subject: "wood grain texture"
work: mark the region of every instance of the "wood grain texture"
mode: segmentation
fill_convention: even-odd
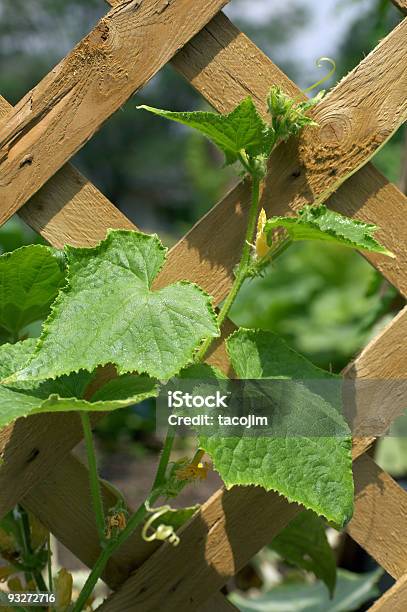
[[[397,196],[398,199],[397,191],[394,193],[396,194],[395,197]],[[361,173],[358,173],[358,178],[360,174]],[[369,189],[368,192],[369,193],[370,193]],[[354,178],[356,178],[355,176]],[[398,227],[397,229],[399,229]],[[369,196],[370,198],[370,195]]]
[[[269,542],[282,526],[282,517],[292,519],[298,511],[298,507],[287,502],[273,494],[256,489],[245,489],[235,488],[229,492],[220,491],[212,497],[202,509],[181,531],[181,545],[174,551],[167,545],[163,546],[150,557],[141,568],[132,574],[120,590],[111,596],[99,609],[103,612],[117,612],[127,610],[147,612],[164,609],[168,612],[174,612],[187,604],[189,610],[196,610],[205,600],[210,592],[221,587],[264,543]],[[407,494],[366,455],[355,461],[354,470],[356,487],[355,514],[349,526],[349,532],[389,573],[397,578],[406,572],[407,559],[405,553],[407,542]],[[194,557],[194,566],[186,564],[185,559]],[[389,533],[389,525],[398,524],[398,529]]]
[[[397,579],[407,573],[407,494],[387,473],[380,469],[368,455],[364,454],[354,462],[355,492],[355,510],[354,515],[347,529],[351,537],[356,541],[392,576]]]
[[[401,578],[387,591],[384,594],[373,606],[369,608],[369,612],[404,612],[407,608],[407,574]]]
[[[188,0],[128,0],[112,9],[80,43],[32,90],[9,113],[0,129],[0,224],[15,212],[88,141],[96,131],[132,94],[146,83],[195,34],[226,4],[229,0],[208,0],[198,3]]]
[[[351,536],[396,578],[404,573],[407,560],[404,553],[407,535],[407,517],[406,513],[407,495],[389,476],[379,469],[370,457],[365,455],[354,462],[354,472],[356,493],[354,516],[348,528]],[[87,470],[76,458],[69,456],[37,487],[23,498],[23,504],[30,510],[52,531],[54,535],[88,566],[92,566],[100,550],[89,492]],[[160,547],[156,544],[148,544],[141,540],[138,529],[111,560],[103,577],[107,584],[114,589],[118,588],[130,574],[142,566]],[[258,494],[263,494],[264,511],[269,523],[274,523],[276,516],[270,511],[284,515],[287,511],[291,517],[293,506],[282,497],[278,498],[283,506],[269,508],[269,495],[274,499],[274,494],[267,494],[260,489],[246,489],[236,488],[227,493],[231,507],[235,499],[237,509],[241,501],[242,491],[246,491],[253,503],[259,503]],[[219,490],[205,505],[204,516],[212,517],[212,512],[219,513],[219,497],[224,494]],[[210,543],[197,547],[199,564],[211,563]],[[243,565],[250,559],[253,552],[250,546],[246,552],[243,538],[248,534],[241,532],[239,564]],[[114,506],[115,499],[111,492],[102,484],[106,507]],[[257,511],[242,515],[240,520],[257,519]],[[202,517],[197,516],[190,522],[201,529]],[[231,556],[229,544],[223,543],[224,554]],[[232,563],[231,558],[219,562],[221,567]],[[208,518],[209,530],[214,523],[214,518]],[[263,544],[267,543],[269,535],[267,530]],[[166,557],[157,561],[158,565],[165,562]],[[229,537],[229,532],[221,536],[216,531],[218,537]],[[285,526],[278,522],[277,529]],[[232,529],[233,538],[237,536]],[[184,533],[183,538],[189,538]],[[218,588],[218,581],[214,587]]]
[[[57,539],[90,568],[94,565],[101,550],[92,507],[87,468],[72,455],[68,455],[53,473],[43,480],[36,488],[22,499],[24,507],[34,513],[37,517],[53,534]],[[147,543],[141,537],[141,529],[137,529],[110,560],[101,578],[112,589],[118,589],[132,572],[143,564],[159,547],[159,543]],[[199,612],[211,610],[230,612],[237,609],[221,594],[217,592]],[[105,510],[114,507],[117,501],[111,489],[105,486],[101,480],[101,487]]]
[[[71,164],[67,164],[54,175],[39,192],[34,195],[29,202],[18,211],[20,217],[38,232],[55,247],[61,248],[67,243],[77,246],[93,246],[105,237],[107,228],[122,229],[135,229],[134,225],[89,181],[76,169]],[[4,98],[0,96],[0,121],[8,114],[12,107]]]
[[[299,142],[293,140],[279,147],[271,158],[269,175],[264,189],[262,203],[269,214],[285,214],[339,189],[326,204],[342,213],[376,224],[383,229],[378,235],[397,256],[396,260],[370,254],[366,257],[400,290],[407,296],[407,219],[404,211],[407,205],[407,198],[369,163],[338,189],[343,178],[368,160],[371,155],[406,117],[407,62],[404,51],[406,41],[407,23],[403,23],[386,39],[318,105],[315,116],[320,125],[319,129],[305,130]],[[292,95],[301,95],[297,87],[244,35],[224,15],[219,14],[175,56],[172,63],[206,98],[218,111],[228,112],[244,97],[252,95],[262,115],[266,114],[265,100],[271,84],[277,84]],[[181,262],[199,270],[200,281],[216,299],[222,299],[230,286],[238,252],[243,239],[250,197],[249,188],[241,184],[197,224],[178,245],[179,256],[173,258],[165,273],[175,279]]]
[[[394,5],[404,14],[407,15],[407,0],[391,0]]]
[[[103,612],[130,610],[144,612],[163,610],[169,612],[187,609],[192,612],[205,603],[209,596],[227,582],[265,543],[270,541],[300,511],[298,506],[273,493],[267,493],[262,489],[250,487],[244,488],[236,487],[229,491],[221,490],[214,494],[202,508],[179,532],[182,541],[176,549],[165,543],[144,563],[106,603],[99,608]],[[194,558],[193,564],[185,561]]]
[[[354,436],[354,445],[353,449],[354,457],[358,456],[373,442],[375,438],[385,434],[392,422],[399,416],[405,412],[407,391],[407,306],[382,330],[378,336],[371,341],[354,362],[349,365],[344,371],[346,379],[344,390],[344,402],[347,418]]]

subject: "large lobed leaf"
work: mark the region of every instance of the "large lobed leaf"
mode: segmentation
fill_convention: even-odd
[[[276,551],[283,559],[299,568],[312,572],[325,583],[332,597],[336,582],[336,561],[335,556],[327,538],[325,526],[321,518],[311,511],[303,511],[290,522],[272,541],[270,547]]]
[[[0,328],[3,328],[14,337],[28,324],[43,318],[48,314],[50,306],[64,280],[64,274],[51,248],[40,245],[29,245],[0,256]]]
[[[394,255],[378,242],[374,237],[377,226],[349,218],[331,210],[322,204],[317,206],[306,206],[299,212],[298,216],[288,217],[275,216],[267,220],[264,230],[265,234],[270,234],[275,228],[284,228],[293,241],[306,240],[317,240],[334,242],[341,245],[357,249],[380,253],[394,257]]]
[[[11,423],[18,418],[46,412],[87,411],[108,411],[131,405],[157,395],[157,381],[146,376],[139,376],[127,374],[107,382],[87,400],[83,399],[90,384],[94,378],[96,374],[82,371],[78,373],[33,385],[26,382],[18,383],[12,386],[0,385],[0,429]],[[5,378],[22,367],[32,353],[35,347],[35,339],[29,339],[15,344],[7,344],[0,346],[0,379]]]
[[[259,485],[268,490],[275,490],[292,501],[302,504],[307,508],[341,526],[351,518],[353,510],[353,490],[351,444],[348,427],[340,413],[341,399],[340,385],[334,383],[337,377],[316,367],[289,347],[283,340],[271,332],[241,329],[230,337],[227,344],[232,364],[240,379],[282,379],[293,380],[293,384],[283,402],[282,421],[278,422],[277,432],[287,429],[288,435],[273,434],[273,428],[264,436],[222,436],[222,432],[209,435],[204,430],[199,443],[211,456],[215,467],[228,487],[235,485]],[[296,435],[303,422],[311,428],[316,424],[320,431],[336,431],[336,435]],[[319,380],[328,381],[324,396],[320,397],[317,392]]]
[[[234,593],[230,596],[230,600],[242,612],[350,612],[360,609],[363,604],[379,596],[378,581],[383,572],[379,569],[369,573],[357,574],[339,569],[338,574],[338,582],[334,597],[331,600],[322,582],[312,584],[294,583],[289,583],[278,586],[265,593],[253,597],[249,597]]]
[[[257,111],[252,99],[248,97],[239,104],[231,113],[224,115],[212,112],[175,112],[157,109],[152,107],[143,105],[138,107],[160,116],[196,129],[203,134],[222,150],[225,155],[227,165],[235,162],[239,159],[239,155],[243,150],[251,157],[262,155],[269,156],[274,142],[274,132],[263,120]]]
[[[131,231],[111,230],[104,241],[94,248],[65,247],[68,266],[67,285],[60,293],[44,326],[43,332],[33,355],[24,368],[6,382],[55,378],[81,369],[92,372],[98,365],[114,364],[119,374],[135,371],[165,380],[175,374],[191,360],[194,351],[205,337],[219,335],[215,316],[209,296],[193,283],[179,282],[156,291],[151,291],[151,285],[164,263],[167,252],[157,237]]]

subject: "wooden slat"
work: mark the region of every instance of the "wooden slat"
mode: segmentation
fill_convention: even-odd
[[[95,132],[133,93],[147,82],[194,35],[226,4],[229,0],[209,0],[197,3],[190,0],[129,0],[112,9],[57,67],[52,70],[39,84],[22,99],[10,113],[0,129],[0,224],[20,208],[46,181],[72,157]]]
[[[206,284],[207,278],[211,278],[212,287],[217,294],[218,299],[222,299],[229,286],[230,278],[229,273],[225,274],[225,259],[226,267],[230,272],[234,262],[230,258],[230,254],[235,252],[236,246],[236,235],[241,231],[242,223],[240,218],[237,230],[234,225],[236,218],[232,213],[234,207],[221,205],[222,207],[217,207],[211,215],[215,222],[208,227],[206,218],[201,231],[195,230],[175,248],[170,258],[170,262],[166,272],[166,279],[170,281],[176,270],[179,275],[179,270],[185,270],[184,277]],[[77,214],[68,217],[68,225],[76,216],[77,223],[73,230],[85,232],[88,237],[93,234],[93,225],[88,211],[86,219]],[[386,210],[392,210],[392,200],[388,191],[389,187],[385,186],[377,192],[382,192],[386,198],[386,202],[376,201],[377,207]],[[31,463],[28,477],[21,478],[22,490],[31,483],[35,484],[36,480],[33,476],[35,469],[35,463]],[[3,479],[0,474],[0,481],[3,485],[1,491],[11,491],[13,500],[19,493],[7,478]],[[211,257],[215,260],[202,271],[200,265],[205,265],[205,256],[210,238],[217,240],[212,242]],[[66,426],[59,428],[54,417],[55,435],[62,439],[67,431]],[[38,447],[35,439],[28,453],[24,450],[24,459],[20,469],[24,468],[25,474],[25,457],[30,455],[32,448]],[[227,249],[222,249],[229,233],[232,237],[235,244],[227,244]],[[405,216],[399,217],[398,228],[402,230]],[[225,53],[219,53],[221,62],[225,61]],[[21,448],[21,441],[15,437],[17,447]],[[226,234],[223,229],[228,222],[228,231]],[[222,235],[218,236],[219,227],[222,227]],[[228,36],[231,36],[230,30],[225,26]],[[273,65],[266,58],[266,66]],[[43,452],[44,462],[41,466],[42,470],[46,462]],[[40,430],[38,434],[39,441],[42,440]],[[397,202],[399,202],[399,193],[397,192]],[[396,235],[395,230],[389,233]],[[227,41],[224,49],[228,49]],[[225,74],[229,74],[229,70],[225,70]],[[161,283],[166,280],[162,276]],[[54,229],[58,232],[57,224]],[[223,252],[216,252],[221,248]],[[54,454],[51,459],[55,461]],[[401,239],[400,244],[405,244]],[[249,74],[255,74],[254,70]],[[99,215],[93,215],[95,219]],[[78,241],[82,241],[82,235]],[[46,416],[43,422],[47,422]],[[27,426],[27,432],[31,428]],[[39,479],[42,474],[38,474]],[[355,176],[352,180],[356,180]]]
[[[86,467],[72,455],[68,455],[58,467],[22,500],[24,507],[34,513],[59,541],[90,568],[94,565],[101,551],[91,500],[88,475]],[[141,529],[137,529],[111,559],[101,577],[111,589],[117,589],[133,571],[142,565],[160,545],[156,543],[147,543],[141,537]],[[211,609],[219,612],[237,609],[219,593],[210,598],[207,608],[202,608],[201,612]],[[105,509],[112,508],[118,500],[109,488],[101,480],[101,486]]]
[[[337,188],[344,176],[368,160],[372,153],[406,117],[407,62],[405,52],[407,22],[402,24],[318,105],[316,118],[320,123],[320,129],[305,130],[299,144],[294,141],[279,147],[272,158],[263,201],[266,210],[272,214],[285,214]],[[301,92],[250,40],[236,29],[224,15],[219,14],[173,59],[173,64],[220,112],[228,112],[245,96],[252,95],[262,115],[266,114],[265,100],[271,84],[278,84],[293,96]],[[380,237],[397,256],[397,260],[371,255],[366,256],[400,291],[407,295],[407,239],[407,219],[404,213],[407,199],[369,163],[342,186],[328,202],[329,206],[345,214],[369,221],[383,228]],[[177,278],[181,260],[199,271],[200,280],[211,294],[222,299],[230,285],[244,231],[249,203],[249,189],[240,185],[201,221],[178,246],[179,256],[171,261],[173,279]]]
[[[215,594],[217,595],[211,597],[206,603],[199,607],[199,612],[237,612],[238,608],[237,608],[220,593]]]
[[[24,504],[38,516],[53,532],[56,537],[70,548],[75,555],[91,567],[99,551],[98,539],[88,492],[88,481],[86,469],[71,457],[64,460],[63,464],[24,498]],[[404,376],[405,360],[399,358],[406,351],[399,340],[404,336],[404,328],[407,311],[405,310],[391,322],[379,337],[375,339],[361,355],[350,370],[352,374],[370,379],[381,374],[395,378]],[[367,479],[375,489],[383,490],[385,495],[380,504],[389,504],[390,509],[393,507],[388,500],[389,495],[397,493],[393,503],[402,509],[406,494],[398,487],[390,486],[390,493],[388,485],[394,481],[384,478],[387,489],[382,487],[383,475],[369,459],[367,465],[364,460],[355,463],[355,478],[357,493],[355,509],[355,517],[352,523],[352,536],[366,547],[364,525],[371,524],[372,509],[366,502],[365,497],[370,495],[370,490],[365,489]],[[141,542],[137,531],[112,560],[104,577],[112,588],[116,588],[129,573],[141,565],[156,548]],[[383,532],[391,528],[394,539],[404,545],[398,534],[407,533],[403,523],[388,524],[387,516],[381,516],[380,523]],[[399,567],[400,558],[398,547],[391,544],[384,550],[386,555],[394,553],[395,559],[386,560],[386,565],[391,572],[395,570],[390,568]],[[372,528],[369,544],[369,553],[383,564],[383,549],[382,545],[374,546],[375,532]],[[225,369],[229,366],[225,354],[217,362],[218,367]],[[366,447],[366,440],[359,440],[358,452],[362,452]],[[389,393],[387,404],[390,408],[394,400]],[[107,490],[106,496],[111,498],[109,505],[113,505],[112,496]]]
[[[37,231],[55,247],[61,248],[67,243],[78,246],[92,246],[104,238],[108,227],[118,229],[134,229],[135,227],[106,197],[71,164],[67,164],[49,180],[45,186],[24,206],[19,211],[19,216]],[[13,107],[0,95],[0,121],[8,114]]]
[[[407,0],[391,0],[394,5],[404,14],[407,15]]]
[[[355,490],[355,511],[352,519],[348,526],[348,531],[351,537],[356,541],[391,575],[397,579],[404,575],[407,571],[407,494],[387,473],[380,469],[366,453],[354,462]]]
[[[371,607],[369,608],[369,612],[404,612],[407,608],[407,574],[401,578]]]
[[[354,362],[345,369],[344,374],[349,383],[355,381],[355,385],[351,384],[345,387],[344,406],[354,435],[353,454],[355,458],[367,449],[373,442],[375,438],[385,434],[393,420],[405,412],[407,389],[407,307],[405,307],[384,329],[376,338],[371,341]]]
[[[211,593],[217,590],[247,562],[265,543],[270,541],[300,511],[296,504],[289,504],[281,497],[258,488],[245,488],[235,487],[230,491],[220,490],[214,495],[179,533],[181,541],[178,547],[174,548],[166,544],[153,554],[100,609],[102,612],[130,610],[145,612],[164,610],[168,612],[185,609],[186,604],[189,611],[195,610],[207,600]],[[187,563],[187,559],[193,559],[194,563]]]
[[[149,612],[161,609],[171,612],[180,609],[188,601],[188,609],[192,611],[197,609],[214,589],[219,589],[265,543],[270,542],[276,533],[276,525],[282,529],[282,516],[292,518],[299,509],[273,494],[256,489],[235,489],[231,491],[216,494],[190,522],[181,531],[181,543],[175,551],[168,545],[163,546],[145,562],[141,568],[131,575],[122,588],[110,597],[99,609],[104,612],[119,612],[126,610]],[[369,457],[365,456],[357,460],[354,466],[356,485],[355,516],[349,527],[350,534],[393,575],[398,576],[405,573],[407,561],[405,554],[407,539],[406,519],[407,495],[388,475],[382,472]],[[398,521],[402,533],[390,532],[388,527]],[[223,498],[221,511],[219,504],[220,494]],[[193,557],[193,565],[184,562]]]
[[[221,13],[174,58],[173,63],[214,106],[224,112],[231,109],[244,95],[251,94],[255,99],[264,114],[264,102],[270,83],[277,83],[293,95],[299,91],[293,83],[248,39],[235,28]],[[239,187],[206,217],[177,247],[178,255],[172,265],[172,278],[179,278],[179,270],[185,270],[185,277],[193,278],[202,284],[219,299],[223,298],[229,286],[244,225],[244,216],[248,203],[247,189]],[[407,222],[404,212],[407,200],[394,186],[390,184],[369,164],[339,190],[328,204],[343,212],[369,220],[389,229],[386,240],[389,247],[399,255],[397,261],[375,256],[368,256],[388,279],[403,292],[407,293],[406,273],[402,270],[406,260],[405,241],[396,239],[398,231],[407,236]],[[56,244],[67,237],[76,244],[89,237],[93,229],[98,240],[103,232],[103,223],[109,226],[110,210],[99,207],[100,213],[94,221],[95,197],[88,201],[84,196],[82,200],[82,212],[77,205],[64,216],[57,210],[61,217],[55,216],[55,206],[51,207],[49,214],[43,202],[40,207],[28,205],[25,220],[46,235],[47,239]],[[298,182],[298,177],[291,176],[287,168],[287,185],[282,185],[282,192],[266,198],[281,202],[288,187],[289,192],[303,188]],[[295,163],[290,173],[295,175],[299,165]],[[41,215],[39,227],[36,220],[40,209]],[[209,244],[207,236],[213,236],[214,240]],[[222,229],[228,224],[227,235]],[[287,208],[284,204],[281,212],[286,212]],[[295,203],[301,194],[293,197]],[[56,192],[61,188],[58,181]]]

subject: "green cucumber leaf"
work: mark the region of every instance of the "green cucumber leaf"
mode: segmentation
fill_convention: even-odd
[[[89,411],[107,411],[117,409],[137,403],[157,395],[157,381],[146,376],[139,376],[127,374],[107,382],[88,400],[83,399],[86,390],[95,377],[95,373],[80,372],[56,379],[34,384],[23,382],[10,386],[0,384],[0,429],[11,423],[18,418],[46,412]],[[18,369],[25,363],[35,348],[35,339],[28,339],[14,344],[7,344],[0,346],[0,379],[5,378]]]
[[[227,165],[238,161],[241,151],[245,151],[250,157],[263,156],[269,156],[274,143],[274,131],[262,120],[250,96],[239,104],[231,113],[224,115],[212,112],[174,112],[158,109],[143,105],[138,107],[160,116],[191,127],[199,131],[212,141],[225,155]]]
[[[55,301],[50,315],[44,325],[43,332],[32,357],[24,368],[5,382],[52,379],[81,369],[92,372],[99,365],[114,364],[119,374],[130,372],[144,373],[162,380],[170,378],[191,361],[194,351],[205,337],[220,335],[209,296],[197,286],[188,282],[179,282],[155,291],[151,290],[151,285],[166,260],[166,251],[156,235],[147,235],[136,231],[110,230],[105,240],[93,248],[65,247],[68,269],[68,282]]]
[[[334,553],[327,539],[324,522],[314,513],[310,511],[303,511],[297,516],[272,540],[270,547],[278,553],[284,560],[297,567],[313,573],[326,584],[330,594],[334,593],[336,581],[336,561]]]
[[[293,350],[280,338],[272,332],[240,329],[228,339],[227,345],[232,364],[240,379],[288,379],[294,382],[287,394],[281,421],[265,436],[228,436],[216,435],[216,430],[209,435],[200,435],[200,444],[212,458],[215,467],[228,487],[235,485],[259,485],[268,490],[277,491],[289,500],[300,504],[340,526],[350,520],[353,510],[353,490],[351,444],[349,429],[341,413],[341,390],[339,384],[328,385],[328,397],[323,397],[314,392],[320,378],[335,381],[338,377],[319,369]],[[273,431],[297,431],[303,421],[310,427],[315,423],[330,432],[334,429],[336,435],[314,435],[309,437],[292,435],[273,435]]]
[[[51,248],[40,245],[25,246],[0,256],[0,328],[3,328],[14,337],[28,324],[46,317],[49,312],[50,306],[56,297],[59,289],[64,281],[65,276]]]
[[[230,595],[230,601],[242,612],[349,612],[360,609],[363,604],[378,597],[380,593],[377,584],[383,573],[381,569],[372,572],[361,574],[352,573],[339,568],[337,585],[334,597],[331,600],[322,582],[317,582],[313,584],[295,583],[286,583],[273,588],[269,591],[253,597],[249,597],[234,593]]]
[[[295,217],[282,217],[278,216],[268,219],[265,225],[264,231],[266,235],[276,228],[284,228],[293,241],[308,240],[330,241],[351,248],[380,253],[393,257],[395,256],[374,238],[374,233],[378,230],[377,226],[349,218],[329,209],[324,205],[305,206]]]

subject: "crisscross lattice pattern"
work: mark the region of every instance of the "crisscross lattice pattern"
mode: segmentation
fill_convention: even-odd
[[[289,94],[298,95],[300,91],[270,60],[219,11],[229,0],[111,0],[112,9],[71,53],[13,108],[0,97],[0,223],[4,223],[15,211],[53,245],[92,245],[104,237],[107,228],[133,228],[133,224],[68,161],[102,123],[169,61],[218,111],[227,112],[249,93],[262,113],[268,88],[277,83]],[[303,134],[299,141],[281,145],[272,156],[269,175],[262,188],[262,204],[274,214],[284,214],[314,200],[328,198],[329,207],[381,226],[380,240],[398,256],[395,260],[368,254],[368,259],[403,295],[407,295],[407,198],[367,162],[407,118],[407,63],[406,58],[407,18],[322,101],[315,112],[320,128]],[[109,563],[103,578],[116,591],[101,608],[107,611],[235,610],[218,590],[301,509],[275,494],[252,487],[216,492],[185,527],[179,548],[148,546],[135,534]],[[21,501],[79,558],[91,567],[100,551],[89,496],[86,468],[69,453],[82,436],[76,415],[40,415],[19,421],[0,433],[0,516]],[[356,497],[355,515],[348,528],[351,537],[367,550],[398,582],[373,607],[374,612],[407,609],[407,494],[365,454],[373,439],[359,438],[354,441]],[[243,237],[249,196],[246,186],[240,183],[174,247],[157,284],[166,284],[182,277],[199,283],[220,302],[227,294]],[[399,379],[407,377],[405,339],[407,335],[407,312],[405,308],[346,370],[347,377]],[[386,428],[398,397],[390,392],[384,405],[376,406]],[[221,341],[209,358],[225,369],[229,368]],[[360,424],[372,406],[371,398],[359,398],[356,409]],[[103,489],[107,505],[115,505],[111,490]],[[406,14],[406,0],[392,0]]]

